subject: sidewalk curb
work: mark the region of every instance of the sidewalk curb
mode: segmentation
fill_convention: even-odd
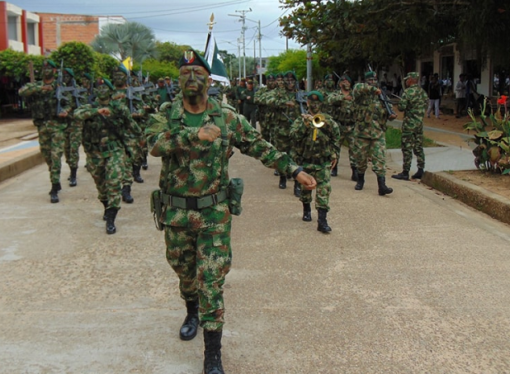
[[[510,224],[510,202],[506,199],[485,189],[454,177],[445,172],[436,172],[438,173],[425,172],[422,179],[422,183],[458,200],[473,208],[478,210],[506,224]]]
[[[0,183],[19,174],[27,170],[44,162],[43,157],[39,149],[37,149],[25,154],[17,157],[11,160],[7,161],[4,165],[0,166]]]

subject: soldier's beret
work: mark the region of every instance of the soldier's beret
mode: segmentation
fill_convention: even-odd
[[[74,70],[73,72],[72,68],[64,68],[65,71],[74,78]]]
[[[110,80],[109,80],[105,78],[103,78],[103,84],[108,86],[111,90],[114,90],[114,87]]]
[[[276,73],[275,76],[275,78],[283,78],[283,73]]]
[[[407,73],[407,74],[404,79],[406,80],[410,78],[418,79],[419,77],[419,73],[417,72],[411,72]]]
[[[330,75],[328,74],[324,76],[324,80],[326,80],[330,78]]]
[[[296,81],[297,79],[297,78],[294,72],[292,71],[286,71],[288,72],[284,73],[285,77],[289,78],[293,77]]]
[[[205,68],[208,72],[209,74],[211,73],[211,69],[209,65],[206,60],[199,55],[195,50],[191,49],[186,51],[185,51],[183,55],[179,61],[179,68],[183,66],[201,66]]]
[[[376,73],[373,71],[369,71],[365,73],[365,79],[376,78]]]
[[[88,73],[84,73],[83,75],[86,79],[91,80],[92,80],[92,76]]]
[[[126,76],[129,75],[129,72],[127,68],[122,64],[120,65],[114,69],[114,72],[121,72],[125,74]]]
[[[318,101],[323,102],[324,100],[324,96],[318,91],[310,91],[307,95],[308,99],[312,101]]]
[[[53,68],[57,68],[57,66],[54,61],[50,60],[52,59],[48,59],[44,61],[43,65],[45,66],[49,65]]]
[[[275,79],[275,75],[273,74],[268,74],[266,78],[270,80],[274,80]]]
[[[341,81],[345,80],[350,81],[348,82],[352,84],[352,79],[347,75],[345,74],[341,76],[339,80],[340,83]]]
[[[161,76],[158,80],[158,82],[163,82],[166,80],[163,78]]]

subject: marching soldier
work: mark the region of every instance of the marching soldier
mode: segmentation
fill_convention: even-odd
[[[243,114],[253,127],[256,128],[256,118],[257,106],[255,103],[255,99],[256,91],[254,87],[254,83],[252,79],[247,79],[247,87],[241,94],[241,99],[243,102]]]
[[[258,107],[258,121],[260,126],[260,130],[261,134],[266,141],[272,142],[271,135],[271,121],[269,115],[270,111],[267,105],[267,97],[268,93],[274,89],[275,85],[275,78],[273,74],[266,75],[266,87],[262,87],[257,90],[255,96],[255,102]]]

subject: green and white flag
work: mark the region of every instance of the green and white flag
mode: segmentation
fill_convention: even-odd
[[[214,81],[218,81],[225,85],[229,86],[230,82],[227,70],[222,60],[220,55],[218,54],[218,50],[215,39],[213,36],[212,31],[209,31],[205,51],[205,58],[211,68],[211,77]]]

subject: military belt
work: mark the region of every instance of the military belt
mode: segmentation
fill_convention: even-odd
[[[227,199],[227,190],[222,190],[216,194],[212,194],[199,197],[184,197],[174,196],[162,193],[161,196],[162,201],[165,205],[182,209],[191,210],[200,210],[219,204]]]

